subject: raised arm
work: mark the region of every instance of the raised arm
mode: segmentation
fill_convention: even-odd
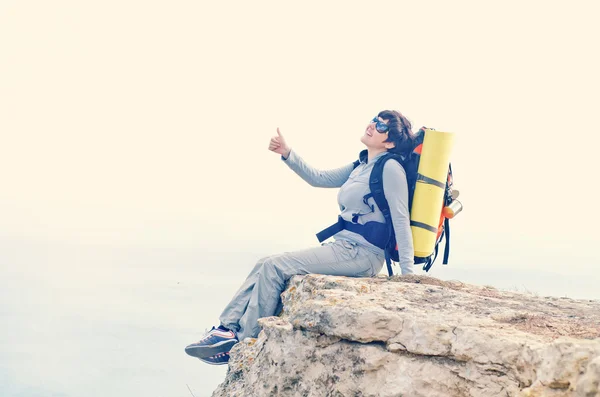
[[[286,159],[282,156],[283,161],[298,175],[304,180],[312,186],[317,187],[332,188],[341,187],[347,180],[354,167],[354,163],[351,163],[339,168],[331,170],[319,170],[314,168],[308,164],[299,156],[294,151],[290,151],[288,159]]]
[[[397,161],[387,161],[384,166],[383,173],[383,178],[384,194],[389,206],[397,244],[399,253],[399,262],[402,274],[412,274],[414,265],[414,251],[412,233],[410,226],[410,218],[408,193],[408,189],[405,170]]]
[[[350,174],[354,168],[354,164],[350,163],[342,167],[331,170],[319,170],[314,168],[308,164],[288,146],[278,127],[277,132],[278,136],[272,137],[268,149],[281,155],[283,160],[295,173],[312,186],[319,187],[333,188],[340,187],[346,182]]]

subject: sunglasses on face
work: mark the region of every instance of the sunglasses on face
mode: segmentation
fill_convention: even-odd
[[[379,120],[377,116],[371,120],[371,123],[376,123],[375,127],[378,133],[385,133],[389,131],[389,126],[383,122]]]

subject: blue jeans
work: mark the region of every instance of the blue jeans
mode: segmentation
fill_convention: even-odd
[[[276,315],[281,301],[280,295],[284,290],[287,281],[294,275],[315,274],[356,277],[372,277],[379,273],[384,263],[384,257],[371,252],[359,245],[343,240],[336,241],[313,248],[269,256],[259,260],[241,287],[221,314],[220,319],[220,324],[236,332],[240,341],[247,337],[257,337],[260,330],[257,320],[261,318]]]

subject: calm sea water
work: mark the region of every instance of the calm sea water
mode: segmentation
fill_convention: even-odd
[[[225,376],[227,366],[209,366],[185,354],[184,346],[197,340],[206,328],[216,321],[223,306],[232,295],[243,276],[229,267],[237,262],[235,255],[211,255],[147,247],[55,247],[35,245],[15,247],[3,252],[0,262],[0,397],[148,396],[191,396],[190,389],[196,397],[209,396]]]
[[[180,248],[93,246],[64,246],[10,243],[3,244],[0,258],[0,396],[9,397],[101,397],[132,397],[209,396],[225,376],[227,366],[210,366],[184,354],[184,347],[199,338],[205,328],[210,327],[260,255],[251,253],[234,253],[220,254]],[[433,276],[537,294],[592,299],[600,298],[600,282],[597,278],[499,269],[464,269],[457,265],[446,267],[437,264]]]

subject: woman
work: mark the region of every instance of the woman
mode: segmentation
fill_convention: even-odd
[[[280,297],[288,279],[295,275],[310,273],[354,277],[372,277],[378,274],[382,267],[385,259],[383,250],[369,242],[359,234],[348,230],[342,230],[334,235],[335,241],[310,249],[270,256],[259,260],[242,286],[220,316],[220,325],[211,329],[201,340],[186,347],[186,353],[210,364],[224,364],[228,362],[230,347],[247,337],[257,338],[260,328],[256,320],[276,314],[281,303]],[[306,164],[287,144],[279,129],[268,145],[270,150],[281,155],[284,162],[303,179],[315,187],[339,187],[338,201],[341,211],[340,216],[346,221],[361,224],[372,221],[384,223],[385,218],[373,201],[364,199],[369,192],[369,175],[377,159],[391,151],[405,156],[411,149],[414,138],[409,121],[397,111],[386,110],[381,112],[368,125],[360,140],[366,147],[367,157],[362,159],[357,167],[353,162],[336,170],[319,171]],[[408,188],[404,168],[396,161],[386,161],[383,171],[384,194],[389,205],[400,259],[401,274],[412,274],[414,253],[408,204]]]

